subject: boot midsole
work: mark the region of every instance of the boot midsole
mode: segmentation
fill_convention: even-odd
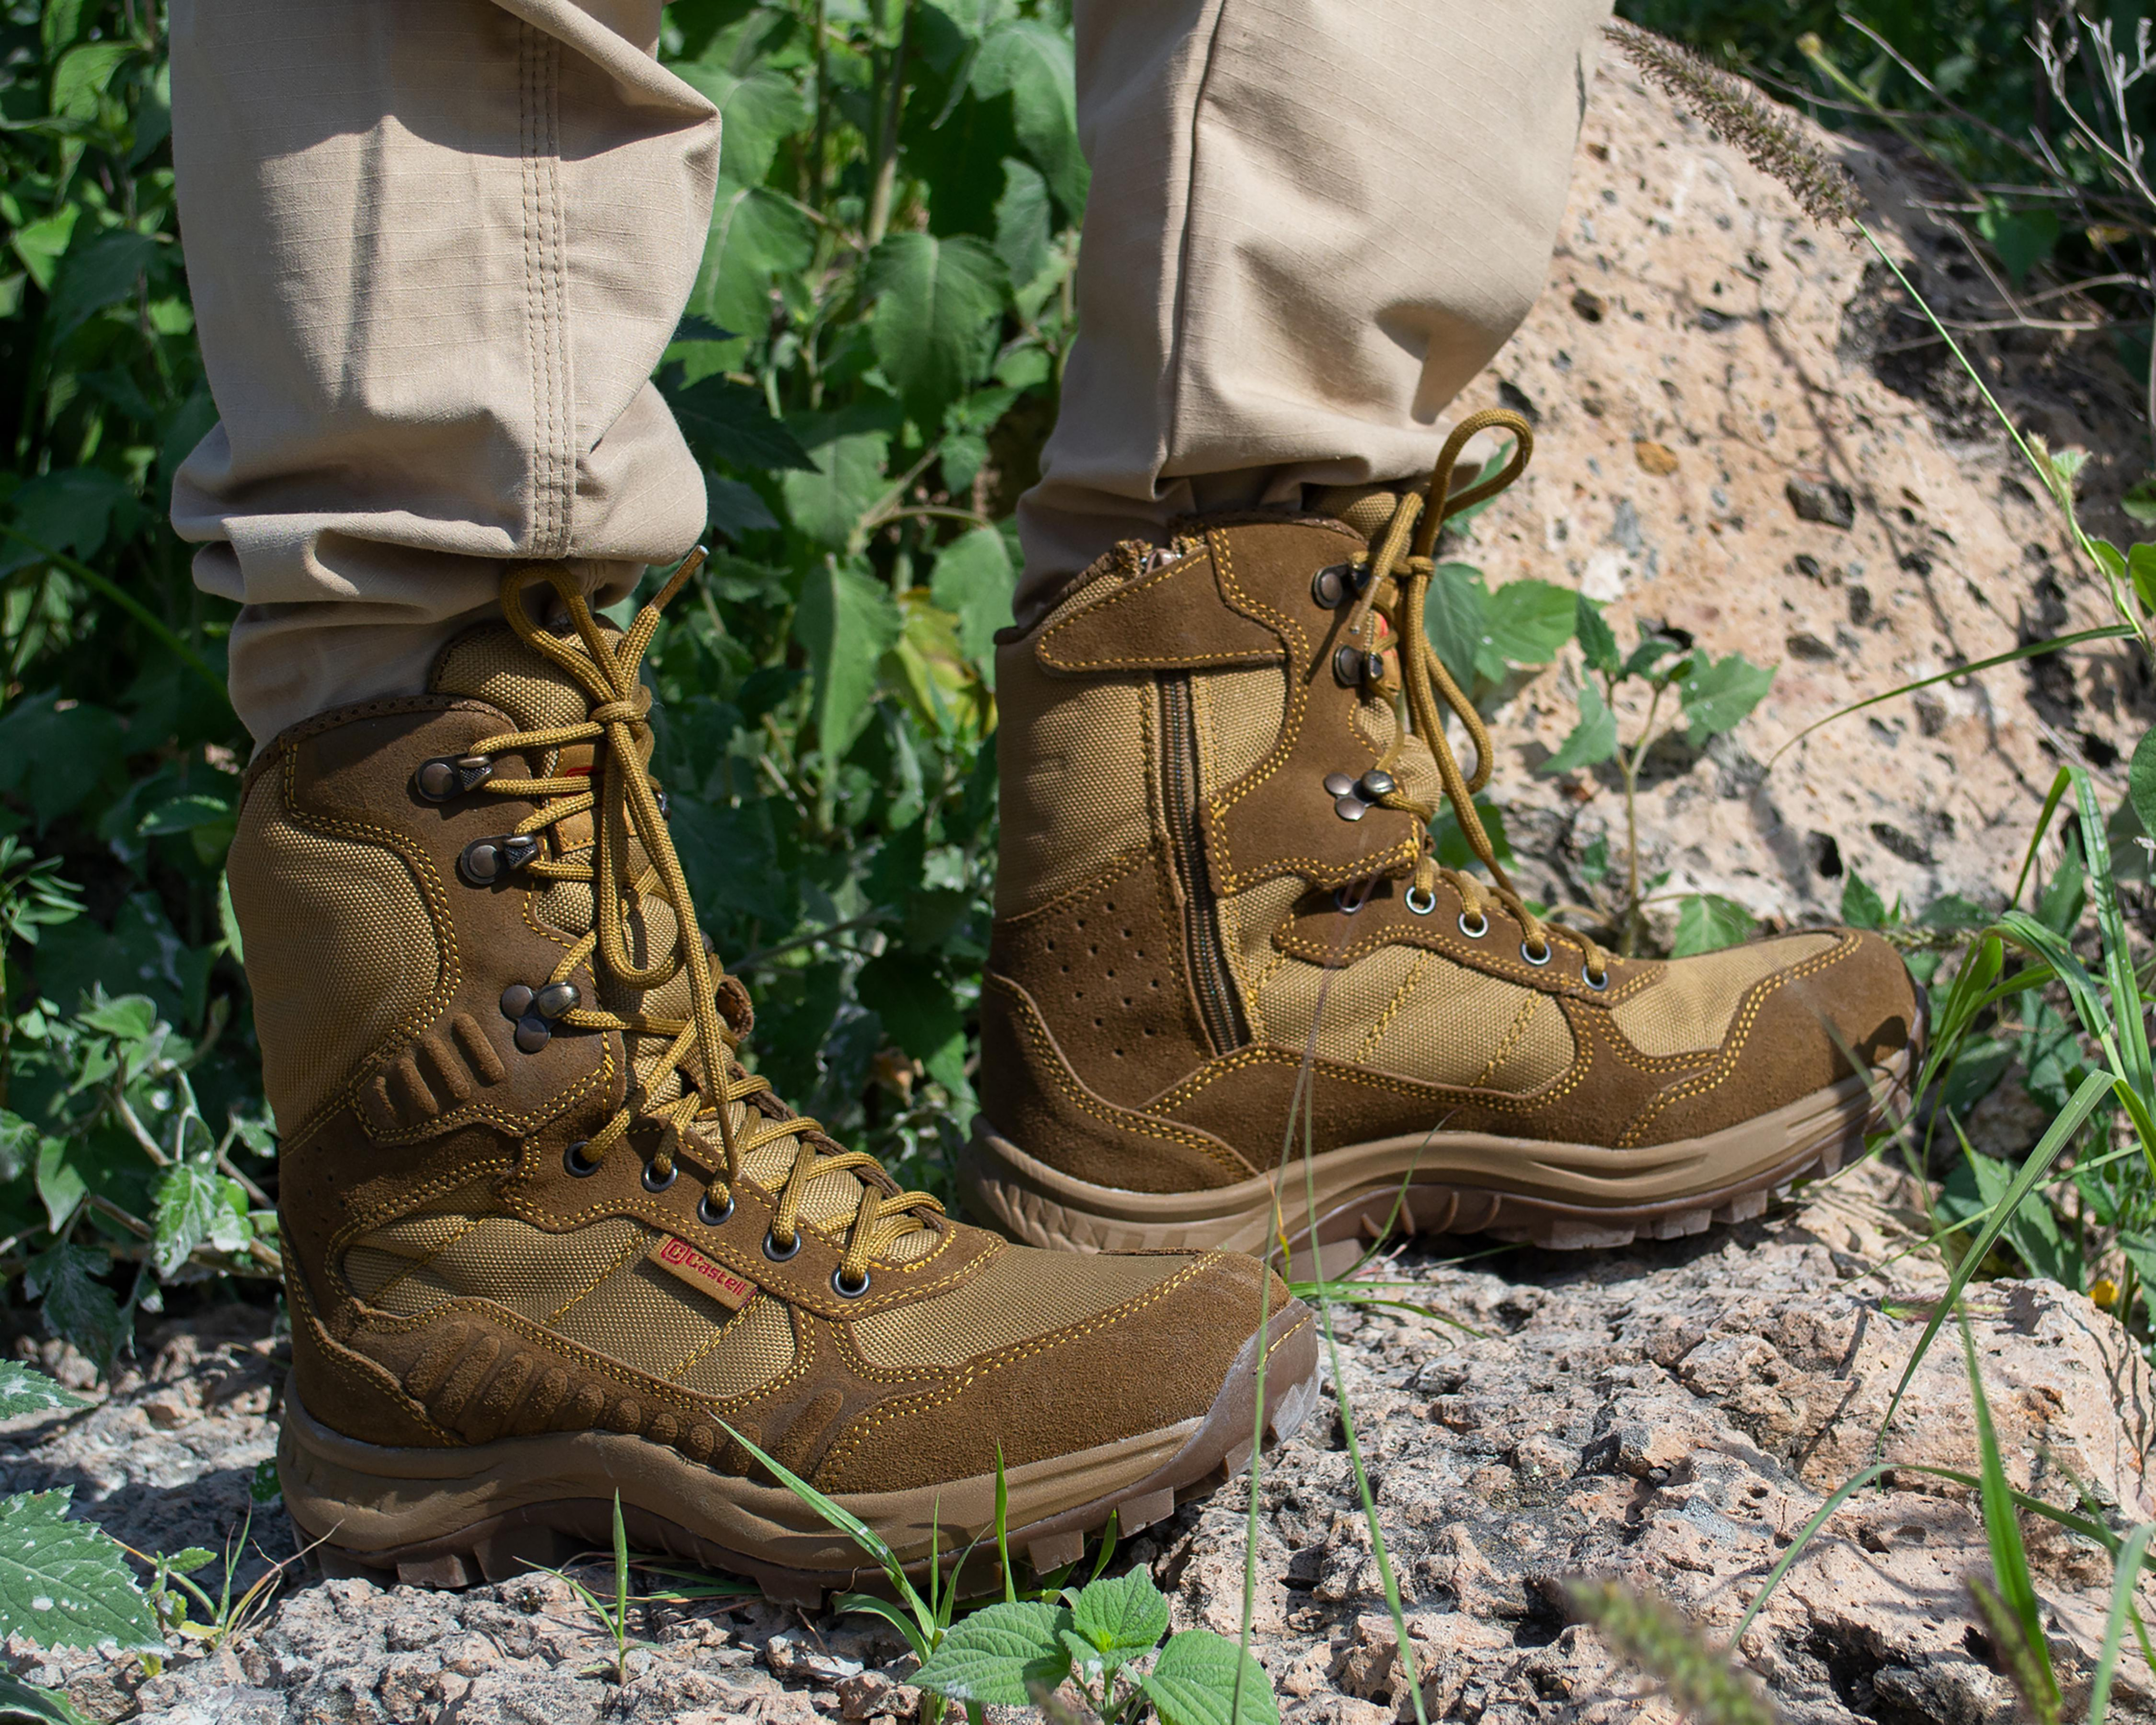
[[[1880,1069],[1821,1089],[1773,1111],[1704,1137],[1631,1149],[1445,1131],[1392,1137],[1319,1153],[1306,1168],[1300,1155],[1291,1156],[1282,1175],[1259,1175],[1228,1186],[1181,1193],[1152,1194],[1093,1184],[1054,1168],[1007,1140],[978,1116],[959,1173],[969,1209],[1033,1239],[1045,1216],[1055,1244],[1108,1250],[1168,1247],[1260,1250],[1281,1229],[1299,1238],[1312,1211],[1321,1219],[1358,1195],[1413,1183],[1485,1190],[1565,1214],[1628,1219],[1716,1200],[1784,1178],[1790,1162],[1861,1122],[1907,1081],[1908,1050]]]
[[[308,1413],[289,1384],[278,1457],[286,1508],[303,1532],[357,1556],[407,1552],[517,1512],[614,1497],[747,1562],[813,1575],[875,1571],[873,1560],[788,1489],[721,1473],[664,1445],[619,1433],[588,1430],[431,1448],[373,1445],[334,1432]],[[1007,1469],[1006,1527],[1014,1533],[1056,1522],[1134,1486],[1172,1489],[1204,1476],[1240,1442],[1247,1448],[1259,1362],[1269,1364],[1265,1402],[1271,1416],[1316,1368],[1315,1348],[1302,1345],[1309,1314],[1291,1301],[1240,1350],[1207,1414],[1086,1450]],[[988,1473],[909,1490],[834,1495],[834,1501],[878,1533],[906,1565],[994,1534],[996,1476]]]

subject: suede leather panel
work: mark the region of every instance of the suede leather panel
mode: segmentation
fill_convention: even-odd
[[[1209,787],[1200,811],[1208,860],[1216,892],[1228,896],[1282,874],[1299,874],[1319,887],[1331,888],[1414,861],[1419,844],[1420,824],[1409,813],[1373,807],[1359,821],[1342,820],[1323,780],[1336,770],[1357,778],[1378,763],[1378,752],[1353,724],[1360,694],[1337,683],[1330,663],[1348,613],[1322,610],[1310,597],[1310,582],[1317,569],[1360,556],[1363,542],[1344,528],[1307,522],[1250,523],[1207,532],[1205,542],[1221,603],[1271,629],[1286,653],[1289,670],[1286,708],[1278,741],[1257,766],[1228,787]]]
[[[1085,1084],[1050,1032],[1037,1003],[1014,979],[992,970],[984,978],[982,998],[981,1093],[984,1116],[1014,1142],[1067,1173],[1099,1185],[1144,1192],[1172,1192],[1211,1189],[1234,1183],[1258,1172],[1260,1168],[1219,1137],[1147,1111],[1117,1106]]]
[[[824,1456],[811,1482],[829,1492],[913,1488],[994,1471],[999,1449],[1006,1469],[1204,1416],[1240,1349],[1260,1327],[1261,1303],[1276,1314],[1288,1310],[1293,1296],[1276,1276],[1240,1255],[1206,1254],[1147,1293],[1094,1319],[970,1363],[925,1392],[891,1399],[851,1422]],[[1173,1369],[1131,1370],[1135,1361],[1173,1363]],[[1106,1382],[1118,1386],[1112,1399],[1100,1393]]]
[[[1220,670],[1276,663],[1284,657],[1285,647],[1276,633],[1260,622],[1222,604],[1207,555],[1186,555],[1151,573],[1106,588],[1098,601],[1071,612],[1043,629],[1032,649],[1037,664],[1051,674],[1073,675],[1114,672]]]
[[[1027,978],[1045,1031],[1096,1095],[1121,1107],[1138,1107],[1202,1064],[1209,1052],[1182,957],[1183,938],[1168,869],[1156,850],[1122,857],[1102,869],[1091,885],[1029,913],[998,919],[993,934],[988,968],[999,974]]]

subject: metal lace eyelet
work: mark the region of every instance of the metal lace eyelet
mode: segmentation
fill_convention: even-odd
[[[642,1173],[641,1183],[645,1191],[654,1194],[663,1193],[670,1188],[678,1177],[680,1170],[678,1164],[670,1165],[663,1177],[657,1174],[655,1163],[646,1163]]]
[[[1344,915],[1352,916],[1358,913],[1367,901],[1366,898],[1352,896],[1349,887],[1337,888],[1332,897],[1336,909]]]
[[[418,795],[426,801],[440,804],[476,788],[490,776],[494,762],[490,757],[480,754],[453,757],[438,757],[424,762],[414,774],[413,785]]]
[[[1599,977],[1590,973],[1583,972],[1582,980],[1585,986],[1593,990],[1599,991],[1608,988],[1610,978],[1606,968]]]
[[[1411,913],[1419,916],[1427,916],[1434,911],[1436,902],[1435,894],[1411,886],[1404,895],[1405,905]]]
[[[497,834],[473,841],[462,850],[458,861],[459,874],[470,885],[483,886],[491,885],[537,859],[541,852],[540,840],[530,834]]]
[[[564,1165],[567,1173],[577,1178],[587,1178],[598,1172],[602,1164],[599,1161],[587,1159],[583,1153],[589,1141],[577,1141],[567,1147],[564,1154]]]
[[[767,1259],[773,1262],[786,1262],[798,1254],[802,1247],[803,1236],[799,1230],[796,1230],[790,1244],[782,1248],[777,1240],[773,1233],[767,1230],[762,1243],[762,1250]]]
[[[1553,956],[1553,949],[1546,941],[1538,956],[1528,947],[1526,942],[1522,942],[1520,947],[1521,957],[1528,964],[1539,968],[1548,964]]]
[[[723,1209],[713,1209],[711,1193],[708,1189],[700,1199],[696,1212],[696,1219],[701,1224],[711,1227],[717,1227],[726,1222],[735,1212],[736,1205],[731,1191],[727,1194]]]
[[[1476,926],[1470,927],[1466,912],[1462,911],[1458,919],[1458,927],[1462,935],[1470,939],[1480,939],[1488,932],[1490,925],[1486,916],[1478,912]]]
[[[866,1294],[870,1286],[870,1276],[867,1271],[863,1271],[857,1282],[849,1283],[845,1279],[843,1266],[834,1271],[831,1280],[831,1287],[842,1298],[849,1300],[857,1299]]]

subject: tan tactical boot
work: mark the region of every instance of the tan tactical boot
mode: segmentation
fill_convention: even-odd
[[[1276,1173],[1289,1236],[1342,1242],[1399,1224],[1578,1247],[1682,1235],[1759,1213],[1772,1187],[1839,1159],[1909,1070],[1917,1001],[1898,955],[1874,935],[1821,930],[1669,963],[1623,959],[1531,912],[1496,864],[1470,799],[1490,768],[1487,737],[1429,644],[1422,622],[1437,522],[1512,479],[1529,449],[1525,424],[1493,414],[1469,420],[1449,444],[1430,495],[1361,498],[1344,520],[1257,516],[1197,523],[1163,550],[1126,544],[1078,578],[1045,617],[1000,646],[1002,864],[983,1007],[983,1102],[962,1184],[974,1212],[1035,1243],[1097,1248],[1229,1246],[1260,1250],[1275,1235]],[[1506,472],[1448,500],[1450,467],[1466,434],[1502,419],[1519,440]],[[1491,880],[1436,867],[1427,822],[1448,799]],[[1440,698],[1460,717],[1477,752],[1477,778],[1465,779],[1445,741]]]
[[[962,1548],[992,1526],[998,1463],[1007,1471],[1012,1548],[1043,1568],[1070,1561],[1112,1510],[1129,1530],[1240,1468],[1263,1434],[1290,1429],[1315,1399],[1317,1353],[1309,1314],[1251,1259],[1207,1253],[1094,1259],[1040,1252],[958,1224],[782,1105],[733,1058],[752,1017],[747,993],[707,955],[650,777],[649,693],[637,680],[656,604],[625,634],[598,624],[559,572],[527,567],[504,583],[505,624],[470,633],[444,651],[429,696],[377,701],[323,715],[285,733],[251,767],[231,870],[271,1096],[282,1133],[280,1207],[295,1357],[279,1460],[292,1518],[336,1560],[437,1584],[502,1575],[571,1540],[605,1543],[617,1491],[636,1543],[753,1575],[784,1597],[853,1583],[869,1561],[757,1462],[752,1444],[845,1505],[911,1563]],[[557,633],[531,621],[528,600],[557,597],[567,616]]]

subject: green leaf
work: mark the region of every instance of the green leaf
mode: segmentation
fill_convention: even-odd
[[[1045,177],[1065,212],[1075,218],[1085,208],[1089,175],[1077,135],[1074,47],[1070,33],[1041,20],[1019,19],[1000,23],[984,34],[969,80],[973,94],[986,101],[1007,94],[1013,99],[1013,122],[1020,146]]]
[[[1437,564],[1425,603],[1425,624],[1430,640],[1441,662],[1463,691],[1471,694],[1476,680],[1477,659],[1486,632],[1489,598],[1480,571],[1470,564],[1457,562]]]
[[[783,473],[778,485],[791,523],[815,544],[834,551],[846,550],[862,520],[888,490],[883,472],[889,441],[881,432],[865,432],[838,437],[813,450],[808,470]]]
[[[1438,860],[1443,867],[1463,870],[1481,866],[1448,800],[1440,809],[1431,825]],[[1512,855],[1502,810],[1486,796],[1478,796],[1471,801],[1500,865],[1512,860]]]
[[[1597,673],[1614,676],[1620,671],[1623,656],[1615,634],[1604,617],[1602,606],[1582,593],[1577,596],[1574,629],[1588,666]]]
[[[13,1676],[0,1675],[0,1720],[28,1720],[37,1725],[90,1725],[64,1692],[38,1688]]]
[[[1677,686],[1690,731],[1690,744],[1697,748],[1710,737],[1728,732],[1749,714],[1767,693],[1774,676],[1774,668],[1754,665],[1739,652],[1716,660],[1702,650],[1693,655],[1678,675]]]
[[[1583,882],[1589,886],[1597,885],[1608,877],[1610,871],[1609,844],[1607,834],[1599,834],[1587,845],[1583,852],[1579,872]]]
[[[1738,945],[1748,938],[1754,927],[1753,918],[1742,904],[1715,894],[1689,895],[1681,901],[1672,949],[1673,956],[1680,957]]]
[[[165,801],[146,813],[136,829],[144,836],[171,835],[234,821],[234,808],[228,799],[208,795],[191,794]]]
[[[1070,1611],[1037,1601],[1003,1601],[989,1604],[957,1624],[910,1681],[917,1686],[951,1700],[985,1706],[1028,1706],[1031,1701],[1029,1684],[1037,1682],[1053,1690],[1070,1671],[1070,1652],[1060,1637],[1073,1620]]]
[[[1855,928],[1876,930],[1886,927],[1888,920],[1887,906],[1878,893],[1852,869],[1846,875],[1840,899],[1840,915],[1844,924]]]
[[[2122,509],[2131,519],[2143,525],[2156,525],[2156,475],[2151,475],[2138,482],[2124,494],[2121,500]]]
[[[887,235],[866,259],[864,292],[875,301],[870,325],[873,348],[883,373],[899,391],[912,418],[922,427],[940,427],[945,408],[986,372],[993,355],[1009,280],[1004,264],[988,243],[971,236],[938,237],[921,232]]]
[[[1578,615],[1578,596],[1570,589],[1537,578],[1509,582],[1490,594],[1484,639],[1477,655],[1476,668],[1488,680],[1500,680],[1509,665],[1535,666],[1551,663],[1565,642],[1573,638]]]
[[[60,706],[57,695],[49,694],[18,700],[0,719],[0,789],[21,791],[41,827],[77,808],[119,766],[124,754],[126,730],[118,716],[85,702]]]
[[[2127,558],[2127,575],[2144,613],[2156,613],[2156,544],[2138,543],[2129,548]]]
[[[17,1361],[0,1362],[0,1420],[12,1419],[30,1413],[79,1409],[90,1404],[40,1373]]]
[[[105,233],[71,246],[55,280],[49,311],[54,342],[60,341],[100,309],[129,297],[157,250],[156,241],[146,235],[121,230]]]
[[[1554,774],[1582,768],[1597,765],[1610,758],[1616,752],[1618,738],[1617,719],[1599,691],[1592,682],[1583,682],[1578,692],[1579,721],[1556,753],[1543,763],[1538,770],[1544,774]]]
[[[758,186],[767,177],[781,144],[791,136],[808,127],[814,116],[808,100],[788,76],[767,67],[742,77],[711,64],[687,63],[673,65],[676,74],[712,101],[721,114],[720,173],[725,180],[745,187]]]
[[[56,1337],[74,1346],[103,1371],[107,1369],[127,1331],[127,1319],[111,1290],[95,1277],[110,1267],[108,1254],[95,1247],[63,1241],[31,1260],[25,1270],[25,1286],[33,1297],[41,1297],[46,1325]]]
[[[2032,270],[2050,258],[2060,238],[2061,228],[2058,214],[2048,209],[2011,213],[1994,207],[1980,213],[1976,224],[2018,286]]]
[[[116,1644],[121,1651],[162,1653],[166,1646],[149,1605],[118,1544],[93,1525],[65,1518],[72,1493],[65,1489],[0,1498],[0,1632],[20,1634],[40,1646],[85,1648]]]
[[[888,589],[857,569],[827,557],[809,570],[794,617],[794,635],[808,653],[815,682],[812,706],[820,748],[826,761],[835,762],[846,751],[864,726],[875,688],[878,661],[900,639],[904,621]]]
[[[811,218],[790,201],[769,190],[746,186],[721,176],[718,183],[706,248],[686,310],[723,327],[760,340],[772,324],[773,287],[798,280],[809,268],[814,255],[814,228]]]
[[[1044,176],[1029,164],[1013,157],[1002,163],[1005,187],[995,207],[995,249],[1014,287],[1023,290],[1040,276],[1051,263],[1054,227],[1048,184]]]
[[[49,110],[55,118],[94,120],[98,116],[100,100],[107,89],[115,72],[137,50],[133,44],[124,39],[83,43],[69,49],[60,59],[53,74]]]
[[[701,459],[748,471],[814,469],[814,462],[792,431],[771,413],[761,390],[715,375],[670,397],[669,404],[689,442]]]
[[[1012,622],[1012,599],[1017,578],[1007,541],[997,527],[982,527],[971,530],[944,547],[937,556],[931,583],[931,596],[936,604],[959,618],[959,644],[992,689],[994,685],[994,633]]]
[[[1169,1639],[1152,1671],[1140,1679],[1141,1687],[1157,1709],[1163,1725],[1278,1725],[1279,1710],[1269,1677],[1256,1661],[1232,1641],[1212,1631],[1200,1629],[1183,1631]]]
[[[220,1179],[213,1168],[192,1160],[176,1163],[165,1171],[157,1189],[153,1261],[160,1276],[170,1276],[186,1263],[192,1253],[208,1240],[221,1208]]]
[[[97,468],[64,468],[28,480],[14,493],[10,503],[13,525],[30,539],[52,551],[69,552],[85,559],[95,557],[105,545],[116,514],[128,511],[134,502],[134,490],[117,475]],[[13,540],[0,547],[0,569],[28,567],[42,560],[36,551]]]
[[[2156,729],[2150,730],[2137,743],[2130,763],[2128,782],[2130,800],[2145,834],[2156,835]]]
[[[1662,658],[1683,650],[1678,644],[1665,637],[1643,635],[1634,650],[1626,659],[1619,675],[1626,679],[1649,674]]]
[[[896,947],[869,961],[858,973],[855,992],[862,1004],[878,1014],[890,1038],[906,1053],[926,1062],[948,1045],[963,1030],[966,1012],[937,964],[918,953]]]
[[[2042,1718],[2057,1719],[2060,1692],[2050,1661],[2041,1605],[2035,1593],[2020,1531],[2015,1499],[2006,1477],[1973,1336],[1964,1314],[1960,1323],[1979,1450],[1980,1506],[1999,1596],[2011,1620],[1997,1627],[2019,1631],[2019,1646],[2010,1641],[1999,1651],[2015,1656],[2011,1661],[2025,1687],[2035,1691],[2025,1697]]]
[[[1118,1578],[1093,1581],[1081,1589],[1072,1605],[1073,1630],[1093,1650],[1088,1662],[1096,1670],[1112,1669],[1132,1657],[1151,1651],[1168,1631],[1170,1619],[1167,1600],[1145,1569],[1139,1567]]]

